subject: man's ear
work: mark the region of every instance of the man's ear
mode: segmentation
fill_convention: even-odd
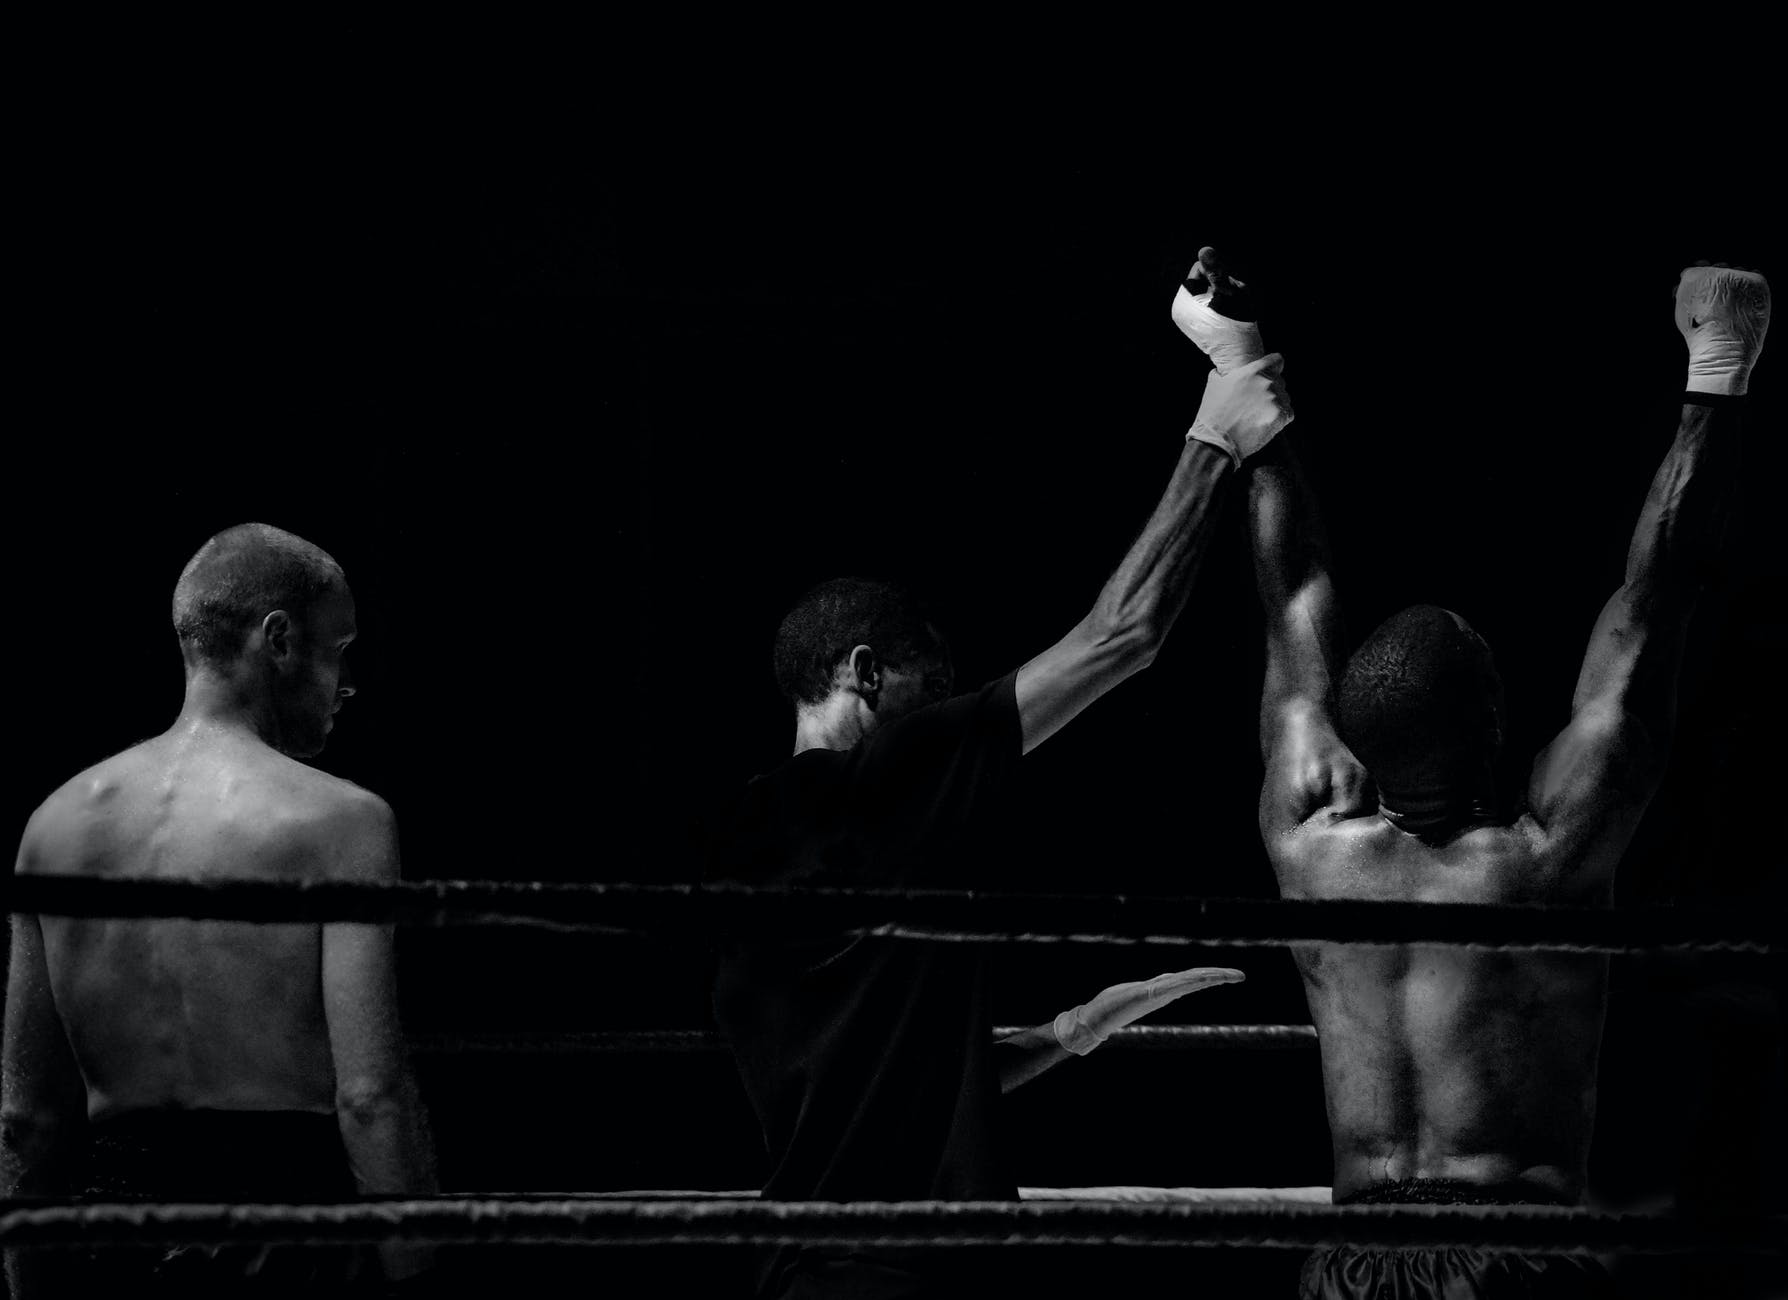
[[[881,666],[872,648],[861,644],[853,648],[847,660],[846,684],[851,687],[873,707],[881,682]]]
[[[274,610],[265,616],[261,625],[263,644],[274,659],[283,659],[292,653],[292,630],[290,617],[285,610]]]

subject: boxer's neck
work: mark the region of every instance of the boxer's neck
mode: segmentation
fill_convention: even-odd
[[[264,682],[250,672],[200,665],[189,670],[181,712],[175,723],[175,729],[190,729],[203,726],[247,733],[270,745],[274,744],[278,731],[276,712]]]
[[[1470,826],[1486,823],[1494,819],[1496,803],[1492,773],[1487,763],[1473,781],[1460,783],[1413,784],[1400,788],[1379,787],[1379,811],[1384,820],[1399,830],[1423,840],[1442,839]]]

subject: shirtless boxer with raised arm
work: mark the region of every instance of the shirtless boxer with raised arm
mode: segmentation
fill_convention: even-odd
[[[391,927],[366,924],[260,924],[172,919],[120,920],[14,915],[5,1017],[2,1122],[5,1196],[88,1194],[99,1199],[328,1201],[363,1193],[427,1193],[435,1190],[432,1154],[399,1025]],[[398,880],[396,829],[390,808],[377,796],[299,761],[321,752],[341,704],[355,693],[343,657],[355,634],[355,606],[339,565],[315,546],[279,529],[249,523],[213,537],[180,576],[172,609],[187,672],[184,708],[171,729],[83,772],[51,795],[28,821],[16,872],[117,878]],[[338,1253],[236,1248],[96,1255],[79,1283],[60,1278],[57,1294],[142,1293],[221,1285],[232,1295],[305,1286],[333,1295],[352,1262]],[[15,1296],[31,1296],[44,1270],[76,1264],[49,1251],[14,1251],[8,1261]],[[426,1249],[392,1246],[384,1252],[387,1275],[406,1278],[427,1265]]]
[[[1420,605],[1390,617],[1344,664],[1340,623],[1316,506],[1285,439],[1248,464],[1250,526],[1268,639],[1260,731],[1266,770],[1258,822],[1284,897],[1608,906],[1616,866],[1664,772],[1674,724],[1676,682],[1696,592],[1718,547],[1735,485],[1744,392],[1768,324],[1768,287],[1760,274],[1703,265],[1681,273],[1675,317],[1690,347],[1689,375],[1675,439],[1654,479],[1630,544],[1624,583],[1607,602],[1591,636],[1566,728],[1536,759],[1520,815],[1505,824],[1492,815],[1491,761],[1501,740],[1502,690],[1487,646],[1456,613]],[[1608,972],[1607,958],[1535,952],[1313,944],[1295,950],[1320,1038],[1338,1202],[1583,1203]],[[1609,1283],[1592,1259],[1467,1251],[1376,1251],[1345,1247],[1314,1254],[1303,1273],[1305,1296],[1602,1295]]]

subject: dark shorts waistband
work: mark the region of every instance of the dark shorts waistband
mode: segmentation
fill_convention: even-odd
[[[334,1114],[296,1111],[162,1110],[132,1112],[94,1122],[90,1127],[84,1188],[93,1199],[216,1200],[333,1200],[354,1197],[356,1189]]]
[[[1455,1204],[1478,1205],[1518,1204],[1572,1206],[1579,1204],[1577,1200],[1533,1184],[1522,1183],[1476,1184],[1454,1179],[1410,1178],[1376,1184],[1335,1200],[1336,1205],[1415,1204]]]

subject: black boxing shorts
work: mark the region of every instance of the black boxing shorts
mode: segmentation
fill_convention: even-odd
[[[93,1202],[139,1201],[216,1203],[338,1201],[354,1199],[356,1188],[334,1114],[282,1111],[156,1110],[109,1118],[90,1125],[83,1198]],[[234,1244],[111,1248],[82,1251],[79,1265],[86,1294],[148,1296],[317,1296],[349,1293],[354,1278],[377,1279],[378,1267],[353,1248]]]
[[[1301,1275],[1301,1300],[1498,1300],[1503,1297],[1541,1300],[1614,1300],[1613,1281],[1596,1258],[1585,1256],[1521,1253],[1457,1247],[1392,1249],[1340,1246],[1317,1251],[1307,1259]],[[1381,1183],[1335,1204],[1472,1204],[1477,1205],[1564,1204],[1527,1185],[1487,1187],[1450,1180],[1412,1179]]]

